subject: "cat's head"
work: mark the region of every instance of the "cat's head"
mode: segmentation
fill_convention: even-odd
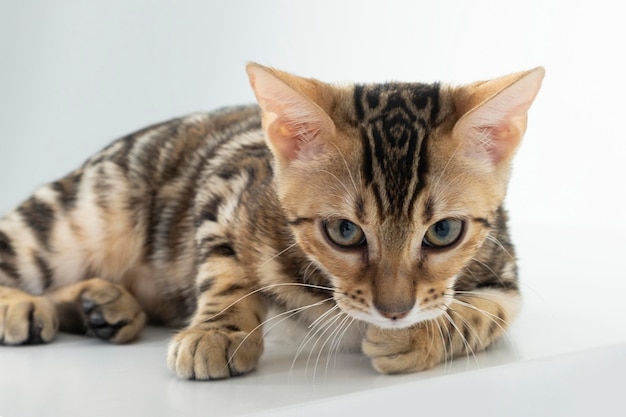
[[[506,193],[511,160],[526,129],[527,112],[539,89],[544,73],[542,68],[458,87],[429,84],[395,83],[336,87],[313,79],[306,79],[251,63],[247,68],[251,84],[263,112],[263,126],[268,144],[274,154],[277,190],[283,207],[299,245],[331,279],[338,305],[350,315],[382,327],[404,327],[441,315],[450,302],[455,281],[467,263],[474,257],[489,233]]]

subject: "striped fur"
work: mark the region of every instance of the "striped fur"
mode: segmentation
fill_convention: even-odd
[[[8,345],[51,341],[58,330],[90,334],[119,344],[135,339],[146,321],[185,328],[172,339],[167,363],[181,378],[214,379],[242,374],[253,370],[263,350],[261,327],[271,305],[319,329],[320,335],[333,338],[331,346],[360,344],[378,371],[390,373],[424,370],[454,356],[481,350],[500,337],[515,314],[519,295],[514,251],[506,230],[506,215],[502,207],[511,157],[526,125],[519,125],[538,89],[543,71],[536,70],[462,87],[398,83],[337,87],[251,64],[247,69],[260,105],[224,109],[208,114],[197,114],[154,125],[117,140],[62,179],[39,188],[29,199],[0,219],[0,341]],[[362,228],[367,242],[357,248],[339,248],[325,237],[324,226],[331,219],[347,219]],[[423,243],[427,229],[446,218],[463,219],[464,230],[457,243],[436,251]],[[504,111],[487,124],[490,113],[481,109],[495,104]],[[508,116],[497,101],[517,103]]]

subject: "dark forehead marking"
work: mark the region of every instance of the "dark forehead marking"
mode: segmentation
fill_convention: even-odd
[[[375,191],[380,216],[405,214],[411,216],[417,197],[426,184],[426,177],[429,167],[426,156],[430,132],[437,122],[440,109],[439,100],[440,88],[439,84],[387,83],[389,84],[356,85],[354,89],[354,108],[357,119],[355,124],[359,127],[363,148],[362,174],[367,186]]]

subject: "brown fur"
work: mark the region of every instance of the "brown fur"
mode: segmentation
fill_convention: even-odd
[[[540,69],[461,87],[398,83],[338,87],[252,64],[247,70],[260,106],[229,109],[206,115],[200,114],[155,125],[114,142],[63,179],[41,188],[33,197],[0,220],[0,339],[5,345],[50,341],[58,330],[91,334],[119,344],[136,338],[146,320],[184,328],[171,340],[167,362],[180,378],[215,379],[246,373],[254,369],[264,349],[261,328],[272,305],[332,338],[329,345],[359,345],[379,372],[395,373],[419,371],[456,356],[482,350],[500,337],[516,313],[519,299],[514,251],[508,236],[503,206],[512,158],[524,132],[527,112],[544,74]],[[352,225],[365,236],[357,246],[343,247],[324,231],[331,225]],[[449,218],[463,226],[447,247],[433,247],[426,237],[431,229],[443,234]]]

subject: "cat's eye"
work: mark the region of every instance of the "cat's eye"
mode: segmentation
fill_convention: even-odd
[[[438,221],[429,227],[423,239],[423,244],[428,247],[435,248],[444,248],[452,245],[458,241],[462,235],[464,227],[464,221],[459,219],[452,218],[449,218]]]
[[[329,220],[324,222],[323,225],[324,230],[329,240],[333,243],[344,248],[354,248],[365,244],[365,234],[361,227],[350,221],[345,219],[338,219],[334,220]]]

